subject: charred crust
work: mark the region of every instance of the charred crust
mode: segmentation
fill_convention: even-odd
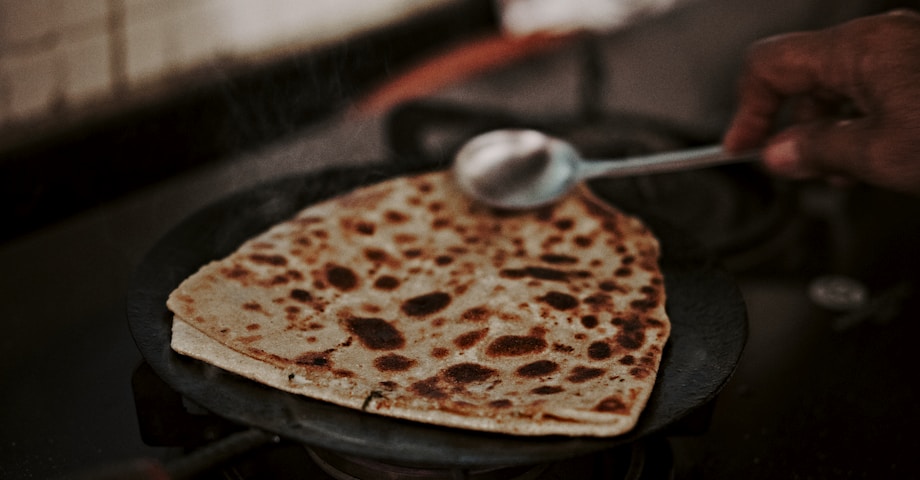
[[[538,353],[544,351],[547,347],[547,343],[545,339],[533,336],[523,336],[505,335],[494,340],[486,349],[486,354],[490,356],[518,356]]]
[[[543,302],[558,310],[568,310],[577,307],[579,303],[578,299],[571,295],[561,292],[555,291],[551,291],[536,299]]]
[[[380,399],[385,398],[383,392],[375,390],[370,392],[362,404],[361,409],[362,411],[366,411],[369,406],[374,399]]]
[[[403,302],[401,306],[401,311],[407,315],[416,317],[429,315],[437,312],[445,308],[451,301],[451,296],[444,292],[437,291],[411,298]]]

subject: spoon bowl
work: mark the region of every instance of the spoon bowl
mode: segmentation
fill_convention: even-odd
[[[539,207],[556,201],[567,193],[579,182],[594,177],[618,177],[675,171],[752,160],[760,157],[758,152],[727,154],[718,145],[623,159],[585,161],[574,147],[563,141],[535,130],[507,129],[488,132],[472,138],[456,153],[452,173],[459,187],[474,199],[494,207],[508,209],[525,209]]]
[[[578,153],[571,145],[533,130],[496,130],[475,137],[464,145],[457,153],[453,167],[453,174],[462,190],[478,200],[495,207],[516,209],[536,207],[553,201],[566,193],[579,181],[579,169],[582,161]]]

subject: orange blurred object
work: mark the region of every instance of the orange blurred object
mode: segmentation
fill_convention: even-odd
[[[560,34],[539,33],[526,36],[515,36],[498,34],[473,40],[450,49],[439,55],[427,60],[394,78],[364,98],[359,100],[352,110],[359,114],[374,114],[384,112],[405,101],[429,95],[450,85],[472,77],[483,72],[515,62],[525,58],[554,50],[570,43],[579,34],[571,33]]]

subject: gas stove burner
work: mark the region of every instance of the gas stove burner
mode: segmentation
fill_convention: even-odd
[[[443,468],[428,466],[405,466],[382,462],[370,459],[345,455],[318,448],[306,447],[307,452],[316,464],[325,472],[337,480],[361,480],[379,478],[385,478],[393,480],[454,480],[458,479],[473,480],[536,480],[549,466],[544,464],[530,466],[478,468],[467,469]]]
[[[645,440],[579,457],[548,463],[512,466],[491,466],[464,468],[455,468],[426,465],[399,465],[362,457],[351,456],[316,447],[305,447],[314,463],[335,480],[364,480],[384,478],[391,480],[554,480],[563,478],[577,480],[661,480],[672,478],[673,459],[669,444],[666,440],[654,438]]]

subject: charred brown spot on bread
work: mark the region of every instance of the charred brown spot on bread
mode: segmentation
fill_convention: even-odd
[[[572,229],[575,223],[573,219],[567,218],[561,218],[563,219],[558,219],[553,222],[553,224],[556,228],[560,230],[565,231]]]
[[[548,250],[554,246],[558,244],[563,243],[564,239],[561,235],[551,235],[546,238],[541,244],[541,249]]]
[[[470,348],[480,341],[485,337],[489,330],[486,328],[465,333],[458,336],[452,341],[458,348],[465,349]]]
[[[378,248],[367,248],[363,251],[365,258],[373,262],[384,262],[389,259],[389,255],[383,250]]]
[[[249,254],[249,260],[253,262],[253,263],[270,265],[275,266],[283,266],[287,265],[287,258],[281,255],[272,255],[259,253]]]
[[[613,355],[613,351],[608,343],[601,341],[597,341],[590,344],[588,348],[588,357],[593,360],[604,360],[609,358]]]
[[[262,305],[257,302],[247,302],[242,305],[242,307],[246,310],[251,311],[255,311],[260,312],[264,311]]]
[[[386,372],[400,372],[408,370],[416,365],[417,361],[401,355],[395,354],[389,354],[376,358],[374,361],[374,365],[379,371]]]
[[[540,360],[523,365],[516,370],[516,374],[523,377],[542,377],[554,373],[559,369],[559,365],[555,362],[548,360]]]
[[[435,263],[440,266],[444,266],[448,265],[453,262],[454,258],[448,255],[440,255],[435,258]]]
[[[612,298],[609,294],[600,292],[591,295],[583,299],[584,303],[596,308],[610,307],[613,303]]]
[[[383,381],[379,382],[379,384],[383,389],[388,391],[392,391],[396,390],[399,386],[400,385],[396,382],[388,380]]]
[[[442,217],[438,217],[432,221],[431,225],[433,229],[442,229],[447,227],[451,225],[451,220],[447,218]]]
[[[500,276],[511,279],[533,278],[535,279],[564,282],[568,280],[568,274],[563,271],[555,269],[537,266],[527,266],[527,267],[515,269],[503,269],[499,272]]]
[[[645,367],[650,367],[654,366],[656,362],[656,358],[653,355],[647,354],[642,357],[641,357],[639,361],[640,365],[641,365]]]
[[[295,364],[312,368],[318,368],[327,369],[332,367],[331,361],[329,355],[330,352],[324,351],[322,352],[305,352],[293,360]]]
[[[643,311],[647,311],[658,307],[662,300],[662,296],[660,290],[653,286],[642,286],[639,291],[645,296],[641,299],[633,300],[630,304],[631,307],[637,310]]]
[[[577,307],[579,304],[579,300],[573,296],[566,293],[555,291],[551,291],[536,299],[549,305],[557,310],[568,310]]]
[[[257,330],[261,328],[261,325],[257,323],[254,323],[246,325],[246,330],[251,331]]]
[[[613,220],[604,220],[601,225],[603,230],[609,233],[618,238],[622,236],[622,232],[619,223]]]
[[[615,338],[616,343],[622,347],[629,350],[634,350],[640,348],[643,344],[645,340],[645,328],[642,321],[637,318],[633,317],[626,318],[622,317],[616,317],[611,320],[611,323],[619,328]]]
[[[660,328],[664,326],[665,324],[664,322],[655,318],[649,317],[645,319],[645,321],[646,325],[653,328]]]
[[[381,290],[393,290],[399,287],[400,281],[396,278],[392,276],[386,275],[378,277],[374,283],[374,287]]]
[[[375,232],[376,227],[373,223],[363,219],[349,216],[339,219],[339,224],[343,232],[354,232],[363,235],[371,235]]]
[[[393,240],[398,244],[406,244],[413,243],[418,241],[418,236],[413,234],[407,233],[398,233],[393,236]]]
[[[228,268],[224,268],[220,270],[221,275],[229,279],[241,280],[245,279],[253,273],[249,269],[237,264],[236,264]]]
[[[311,293],[305,290],[296,288],[291,290],[290,294],[290,298],[303,303],[309,302],[313,300],[313,297]]]
[[[385,320],[378,318],[365,318],[353,317],[345,320],[346,329],[352,334],[367,348],[373,350],[393,350],[402,348],[405,344],[405,340],[401,332]]]
[[[442,375],[450,382],[456,384],[465,384],[482,382],[490,378],[498,373],[495,369],[478,364],[467,362],[453,365],[443,370]]]
[[[461,319],[465,321],[477,322],[481,322],[487,320],[490,314],[490,310],[483,306],[479,306],[468,309],[461,314]]]
[[[577,258],[569,255],[559,254],[551,254],[547,253],[540,256],[541,260],[547,263],[554,264],[573,264],[578,262]]]
[[[586,315],[580,318],[581,323],[585,328],[592,329],[597,326],[599,322],[597,316],[593,315]]]
[[[350,269],[343,266],[332,264],[328,264],[325,271],[326,280],[335,288],[342,291],[349,291],[355,288],[358,284],[358,276]]]
[[[632,269],[628,267],[623,266],[618,268],[614,271],[614,275],[617,277],[628,277],[632,275]]]
[[[354,223],[354,230],[359,233],[365,235],[373,235],[376,230],[376,226],[374,223],[367,221],[359,221]]]
[[[651,371],[645,368],[639,367],[634,367],[629,370],[629,374],[634,378],[639,379],[643,379],[650,375]]]
[[[487,346],[486,353],[490,356],[518,356],[539,353],[546,349],[548,345],[544,338],[536,336],[527,336],[505,335],[496,339]]]
[[[406,222],[410,217],[404,213],[394,210],[388,210],[383,214],[386,221],[390,223],[395,223],[397,224]]]
[[[588,236],[580,235],[575,237],[574,237],[573,241],[575,245],[582,248],[586,248],[591,246],[594,242],[593,238]]]
[[[489,402],[488,405],[493,408],[500,409],[509,408],[514,404],[510,400],[506,399],[499,399],[495,400]]]
[[[450,353],[448,349],[441,347],[436,347],[431,350],[431,356],[434,358],[442,359],[447,357]]]
[[[191,305],[195,303],[195,299],[192,297],[188,295],[178,294],[176,294],[174,298],[184,305]]]
[[[401,306],[402,312],[410,316],[426,316],[444,309],[451,301],[452,297],[448,294],[440,291],[436,291],[411,298],[403,302]]]
[[[612,280],[606,280],[601,282],[598,286],[601,290],[609,292],[615,291],[619,292],[624,293],[628,292],[628,289],[620,285],[616,282]]]
[[[433,399],[442,399],[447,398],[447,394],[440,386],[438,377],[429,377],[431,378],[415,382],[407,388],[412,392],[422,397]]]
[[[601,376],[605,374],[606,370],[599,368],[580,366],[574,367],[566,378],[566,380],[572,383],[583,383],[587,381]]]
[[[559,393],[565,390],[562,386],[541,386],[531,390],[530,392],[537,395],[549,395]]]
[[[619,363],[623,365],[634,365],[636,361],[634,356],[632,355],[628,355],[628,354],[621,357],[618,361]]]
[[[419,257],[424,253],[421,249],[417,248],[413,248],[411,249],[407,249],[402,252],[404,256],[405,257],[410,259]]]
[[[575,351],[575,348],[569,345],[565,345],[560,343],[555,343],[553,346],[553,350],[557,352],[566,353],[571,353]]]
[[[627,405],[624,402],[620,396],[609,396],[600,401],[592,410],[603,413],[624,414],[627,414],[629,410]]]

